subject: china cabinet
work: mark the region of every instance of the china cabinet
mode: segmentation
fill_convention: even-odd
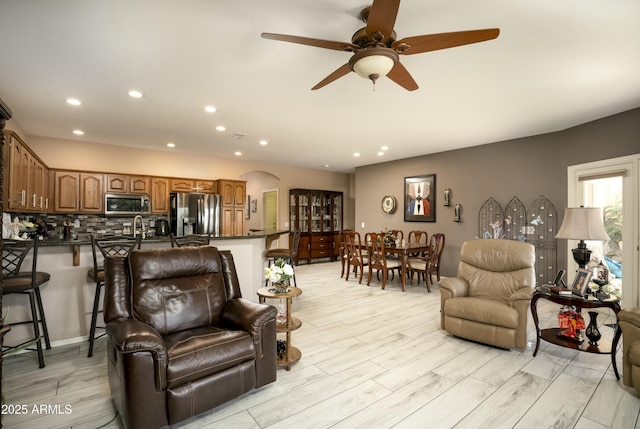
[[[339,257],[340,233],[343,227],[343,193],[325,190],[293,189],[290,192],[290,225],[292,230],[301,229],[301,234],[297,260],[306,260],[310,264],[313,259],[328,258],[332,261]]]

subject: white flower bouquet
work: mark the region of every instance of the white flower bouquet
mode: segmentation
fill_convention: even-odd
[[[272,282],[275,285],[277,293],[286,293],[289,280],[293,277],[294,273],[293,267],[282,258],[278,258],[269,267],[265,268],[265,278]]]

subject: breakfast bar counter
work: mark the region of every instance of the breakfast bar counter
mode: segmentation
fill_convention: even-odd
[[[93,268],[93,260],[90,236],[81,234],[77,240],[44,239],[39,242],[38,259],[38,271],[48,272],[51,276],[50,280],[41,287],[43,303],[51,340],[53,346],[77,342],[88,338],[95,288],[95,284],[87,275],[88,271]],[[243,296],[257,302],[257,290],[263,285],[264,279],[263,255],[269,243],[284,234],[288,234],[289,230],[274,230],[270,231],[255,231],[245,235],[212,237],[209,245],[232,251]],[[2,298],[5,311],[9,310],[8,321],[23,320],[28,316],[29,307],[23,296],[9,295]],[[156,236],[144,239],[140,248],[163,248],[171,246],[170,236]],[[14,326],[12,330],[12,341],[29,338],[28,326]],[[25,266],[30,266],[30,260],[25,260]],[[99,326],[103,325],[100,315]]]

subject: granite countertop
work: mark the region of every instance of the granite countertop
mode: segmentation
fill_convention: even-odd
[[[272,229],[268,230],[252,230],[248,233],[244,235],[237,235],[215,236],[210,237],[212,241],[223,240],[248,239],[257,238],[268,238],[284,234],[289,233],[289,229],[275,230]],[[90,234],[79,234],[78,239],[74,240],[70,239],[68,240],[50,237],[44,239],[39,241],[39,246],[72,246],[91,245],[91,241]],[[154,243],[171,243],[170,236],[152,236],[144,239],[143,242]]]

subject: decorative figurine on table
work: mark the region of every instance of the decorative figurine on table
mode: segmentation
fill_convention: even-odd
[[[566,328],[559,334],[561,336],[577,342],[582,342],[583,339],[579,331],[581,329],[585,329],[586,325],[583,317],[577,310],[575,306],[561,306],[558,316],[558,323],[561,328]]]

